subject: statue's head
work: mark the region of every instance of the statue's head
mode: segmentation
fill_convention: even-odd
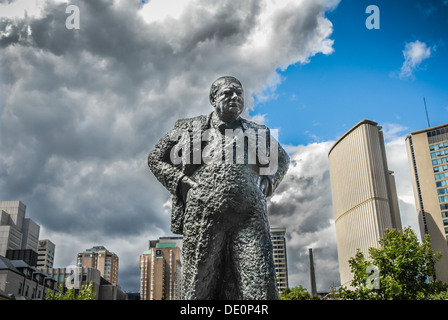
[[[221,120],[227,123],[230,123],[238,118],[244,109],[244,93],[242,85],[240,81],[234,77],[230,76],[223,76],[214,81],[210,90],[210,102],[214,108],[216,113]]]

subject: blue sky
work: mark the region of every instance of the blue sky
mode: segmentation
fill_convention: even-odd
[[[336,139],[360,120],[365,119],[376,121],[381,125],[385,123],[399,124],[408,128],[409,132],[427,127],[427,123],[423,97],[425,97],[429,114],[431,127],[448,122],[448,1],[365,1],[343,0],[334,11],[327,12],[327,17],[333,24],[334,31],[332,35],[334,52],[330,55],[318,54],[310,59],[309,63],[291,65],[284,71],[278,70],[284,80],[275,91],[275,98],[257,104],[255,112],[265,114],[270,126],[281,128],[279,138],[284,143],[299,144]],[[425,44],[431,50],[430,55],[419,64],[410,77],[400,77],[399,73],[404,61],[403,51],[406,45],[417,40]],[[365,13],[366,7],[371,4],[376,4],[380,10],[380,30],[365,28],[365,21],[370,14]]]

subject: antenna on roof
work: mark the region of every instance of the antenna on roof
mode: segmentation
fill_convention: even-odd
[[[430,127],[430,125],[428,113],[426,103],[425,97],[423,97],[425,107],[426,115],[427,119],[428,127]]]

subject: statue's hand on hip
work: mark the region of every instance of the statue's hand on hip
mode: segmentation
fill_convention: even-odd
[[[192,190],[196,189],[198,187],[198,183],[186,176],[185,175],[182,179],[181,184],[182,182],[181,190],[182,188],[182,198],[185,204],[188,202],[191,195]]]
[[[261,180],[260,185],[260,189],[265,196],[266,198],[268,195],[270,184],[269,179],[265,177],[264,176]]]

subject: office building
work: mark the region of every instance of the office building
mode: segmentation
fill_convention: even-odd
[[[436,278],[448,284],[448,248],[447,244],[448,230],[448,124],[441,125],[413,132],[406,137],[406,145],[417,212],[420,230],[423,239],[426,235],[430,235],[431,246],[433,250],[442,254],[442,259],[436,263]]]
[[[181,250],[177,241],[170,242],[154,240],[150,242],[150,248],[144,252],[140,257],[140,268],[141,272],[140,287],[140,296],[141,300],[182,300],[182,273]]]
[[[55,244],[46,238],[45,240],[39,240],[38,245],[37,267],[53,268],[55,249]]]
[[[88,267],[80,267],[70,266],[72,267],[60,268],[39,268],[40,271],[46,274],[55,281],[55,288],[59,289],[61,285],[64,293],[68,290],[67,283],[73,288],[75,295],[78,293],[81,286],[87,286],[92,282],[92,291],[95,295],[95,300],[127,300],[127,296],[118,285],[112,284],[102,277],[99,269]]]
[[[87,249],[82,253],[78,253],[77,260],[77,267],[88,267],[95,268],[99,270],[102,277],[112,284],[117,284],[118,280],[118,274],[119,260],[118,256],[114,253],[109,251],[103,246],[94,246],[93,248]]]
[[[355,255],[359,248],[367,257],[369,247],[379,247],[379,238],[382,238],[386,229],[401,229],[401,222],[393,172],[388,169],[382,129],[377,123],[367,120],[363,120],[358,123],[337,140],[328,153],[332,195],[336,232],[341,285],[349,286],[353,277],[349,264],[349,259]]]
[[[5,256],[6,258],[7,251],[10,250],[12,255],[12,250],[32,250],[37,253],[38,242],[40,229],[40,226],[35,223],[32,219],[25,218],[26,212],[26,207],[21,201],[0,201],[0,255]]]
[[[95,298],[98,299],[99,289],[100,291],[101,275],[98,269],[89,267],[85,267],[67,266],[69,267],[57,268],[52,268],[42,267],[38,269],[49,275],[55,282],[55,286],[58,290],[62,286],[64,292],[66,292],[68,288],[67,286],[67,282],[72,286],[76,294],[79,290],[82,285],[87,285],[92,281],[92,290],[95,294]]]
[[[277,286],[279,293],[288,287],[288,275],[287,262],[286,241],[285,236],[286,228],[276,228],[272,227],[270,230],[271,239],[273,246],[273,255],[275,267],[277,283]]]
[[[31,249],[8,249],[5,257],[10,260],[22,260],[28,264],[29,265],[35,267],[37,266],[37,260],[38,256],[37,252]]]

